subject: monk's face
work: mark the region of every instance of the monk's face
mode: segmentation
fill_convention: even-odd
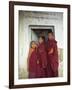
[[[52,33],[49,33],[48,35],[48,39],[51,40],[54,38]]]
[[[33,42],[31,46],[31,47],[35,49],[37,46],[35,42]]]
[[[42,44],[43,40],[40,36],[39,41],[40,44],[41,42]]]

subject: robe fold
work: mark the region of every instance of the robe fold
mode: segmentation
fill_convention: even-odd
[[[34,51],[31,51],[28,62],[28,66],[29,74],[29,78],[41,78],[42,76],[42,72],[41,65],[39,59],[37,55],[37,51],[36,50],[32,50]]]
[[[40,44],[39,43],[38,50],[38,55],[40,60],[42,71],[43,78],[44,77],[46,77],[46,73],[47,63],[47,55],[45,42],[44,42]]]
[[[54,40],[48,40],[47,43],[47,51],[48,61],[47,65],[48,63],[48,67],[47,70],[48,68],[47,73],[49,77],[51,76],[52,77],[57,77],[58,75],[58,64],[59,66],[58,61],[58,52],[57,45],[57,41],[53,39]],[[49,53],[51,49],[53,49],[53,53],[49,54]]]

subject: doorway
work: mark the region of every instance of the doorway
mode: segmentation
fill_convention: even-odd
[[[30,26],[31,34],[31,41],[38,41],[39,36],[42,36],[40,35],[45,36],[46,41],[48,37],[48,32],[53,32],[53,33],[55,37],[55,33],[54,26],[48,26],[38,25],[39,26],[34,25],[36,26],[32,25]]]

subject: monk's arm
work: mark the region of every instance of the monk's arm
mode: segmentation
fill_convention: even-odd
[[[48,54],[52,54],[54,50],[53,49],[52,47],[49,52],[48,53]]]
[[[30,68],[28,67],[29,65],[29,61],[31,54],[31,49],[29,49],[29,51],[27,61],[27,70]]]

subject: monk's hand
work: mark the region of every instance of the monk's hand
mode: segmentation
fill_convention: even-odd
[[[48,54],[52,54],[53,52],[53,48],[51,48],[51,49],[48,53]]]
[[[39,64],[39,60],[37,60],[37,64]]]

